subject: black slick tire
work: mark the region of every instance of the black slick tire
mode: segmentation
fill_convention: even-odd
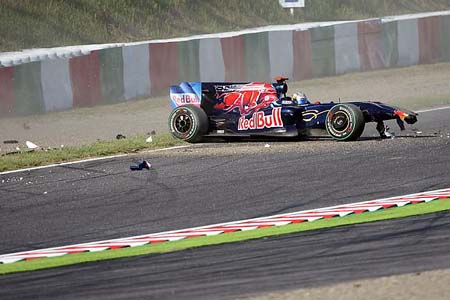
[[[328,133],[333,139],[340,141],[353,141],[359,138],[364,130],[365,124],[364,116],[361,110],[356,105],[345,103],[347,104],[338,104],[332,107],[328,113],[325,122],[325,126]]]
[[[181,139],[185,141],[193,143],[200,142],[205,134],[207,133],[209,124],[207,115],[201,108],[196,106],[190,105],[184,105],[176,108],[170,113],[169,118],[169,129],[172,135],[176,138]]]

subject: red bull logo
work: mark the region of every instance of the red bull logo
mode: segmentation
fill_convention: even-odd
[[[281,116],[281,108],[273,108],[271,115],[265,115],[263,111],[258,111],[260,112],[253,113],[252,117],[248,119],[243,116],[240,117],[238,123],[238,130],[251,130],[256,129],[275,128],[284,126]]]
[[[175,93],[171,94],[172,99],[177,105],[178,106],[188,104],[200,105],[200,101],[196,94],[192,93],[188,93],[178,94]]]
[[[248,115],[268,107],[273,102],[278,100],[277,92],[271,84],[267,83],[252,83],[241,86],[233,91],[219,92],[217,96],[223,102],[216,104],[215,108],[224,110],[225,113],[231,112],[236,108],[238,108],[241,115]]]

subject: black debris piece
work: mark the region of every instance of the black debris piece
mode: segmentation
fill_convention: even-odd
[[[16,140],[6,140],[2,142],[5,144],[18,144],[18,141]]]
[[[133,171],[147,169],[148,171],[151,167],[151,165],[148,161],[144,160],[144,161],[137,165],[134,165],[130,166],[130,169]]]

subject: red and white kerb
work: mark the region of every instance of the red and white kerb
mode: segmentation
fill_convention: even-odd
[[[55,257],[77,253],[88,252],[97,252],[107,250],[112,250],[127,247],[132,247],[164,242],[176,241],[194,237],[219,235],[237,231],[243,231],[274,226],[280,226],[297,223],[306,222],[310,222],[326,218],[339,217],[366,212],[370,212],[397,207],[448,198],[450,198],[450,188],[438,190],[402,196],[368,201],[302,211],[283,214],[265,217],[199,227],[124,238],[58,247],[0,255],[0,263],[4,264],[33,259]]]

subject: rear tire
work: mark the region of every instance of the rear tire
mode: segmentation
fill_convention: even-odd
[[[201,108],[196,106],[190,105],[184,105],[176,108],[170,113],[169,118],[169,128],[172,135],[176,138],[184,140],[191,143],[200,142],[205,134],[207,133],[209,124],[207,115]]]
[[[364,130],[365,124],[364,116],[361,110],[356,105],[350,104],[337,104],[331,108],[327,115],[325,123],[326,129],[329,135],[334,139],[340,141],[353,141],[359,138]]]

